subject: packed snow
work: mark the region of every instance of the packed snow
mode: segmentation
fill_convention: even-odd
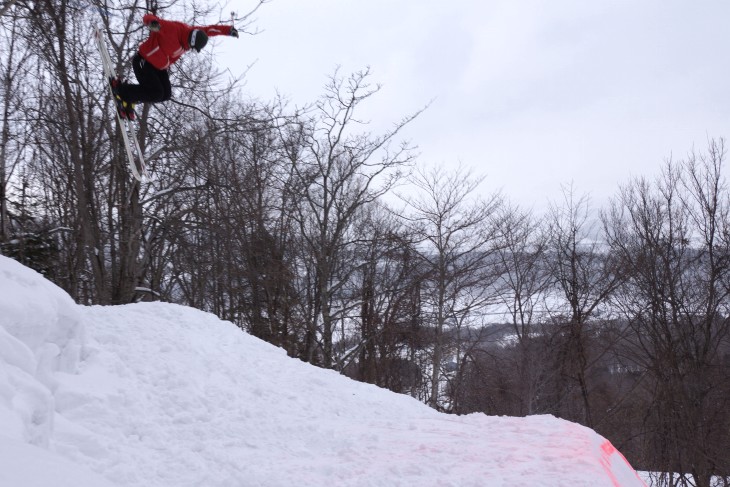
[[[255,338],[210,314],[174,304],[148,303],[109,307],[76,305],[67,294],[35,272],[0,255],[0,486],[178,486],[558,486],[625,487],[645,485],[612,444],[588,428],[549,416],[518,418],[478,415],[456,416],[439,413],[410,397],[350,380],[332,371],[320,369],[288,357],[282,350]]]

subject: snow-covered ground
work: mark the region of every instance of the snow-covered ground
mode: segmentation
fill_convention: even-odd
[[[344,378],[337,373],[312,367],[206,313],[173,304],[151,303],[112,307],[84,307],[76,305],[67,294],[30,269],[0,255],[0,486],[109,486],[524,486],[642,486],[643,482],[609,442],[586,427],[544,415],[526,418],[490,417],[479,414],[458,417],[437,413],[414,399]]]

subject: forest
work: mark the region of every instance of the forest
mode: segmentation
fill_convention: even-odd
[[[610,440],[638,470],[657,472],[655,485],[730,486],[730,198],[726,176],[726,143],[720,137],[682,158],[658,161],[656,174],[628,179],[606,206],[594,208],[589,197],[570,184],[545,211],[526,210],[510,202],[507,194],[483,192],[484,177],[465,167],[434,166],[417,153],[417,141],[401,140],[402,129],[425,111],[405,115],[381,133],[373,133],[358,117],[380,88],[369,69],[347,74],[335,69],[320,97],[304,107],[291,107],[285,98],[260,100],[249,97],[242,82],[216,70],[213,53],[185,58],[174,66],[173,101],[139,107],[138,132],[153,180],[141,183],[132,179],[92,35],[100,23],[118,71],[128,69],[129,58],[146,33],[138,19],[153,6],[142,0],[109,3],[96,0],[4,0],[0,14],[0,252],[36,269],[84,305],[117,305],[157,299],[209,311],[306,362],[416,398],[443,412],[518,416],[549,414],[588,426]],[[157,6],[159,14],[195,23],[221,15],[210,7],[173,0]],[[240,32],[256,30],[246,14],[236,20]]]

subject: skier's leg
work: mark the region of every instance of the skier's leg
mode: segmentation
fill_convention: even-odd
[[[156,69],[137,53],[132,60],[133,69],[139,84],[123,83],[119,88],[120,95],[124,101],[131,103],[143,102],[148,103],[153,103],[162,101],[165,94],[162,76],[167,76],[167,72]]]
[[[159,78],[161,83],[163,87],[163,96],[161,101],[167,101],[171,99],[172,93],[171,85],[169,77],[169,71],[166,70],[161,72]]]

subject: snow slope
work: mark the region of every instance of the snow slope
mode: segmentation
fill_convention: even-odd
[[[68,295],[32,271],[0,255],[0,485],[39,486],[293,486],[642,486],[643,482],[608,441],[585,427],[548,416],[522,418],[490,417],[479,414],[458,417],[440,414],[409,397],[350,380],[336,373],[312,367],[206,313],[172,304],[150,303],[113,307],[83,307],[75,305]]]

